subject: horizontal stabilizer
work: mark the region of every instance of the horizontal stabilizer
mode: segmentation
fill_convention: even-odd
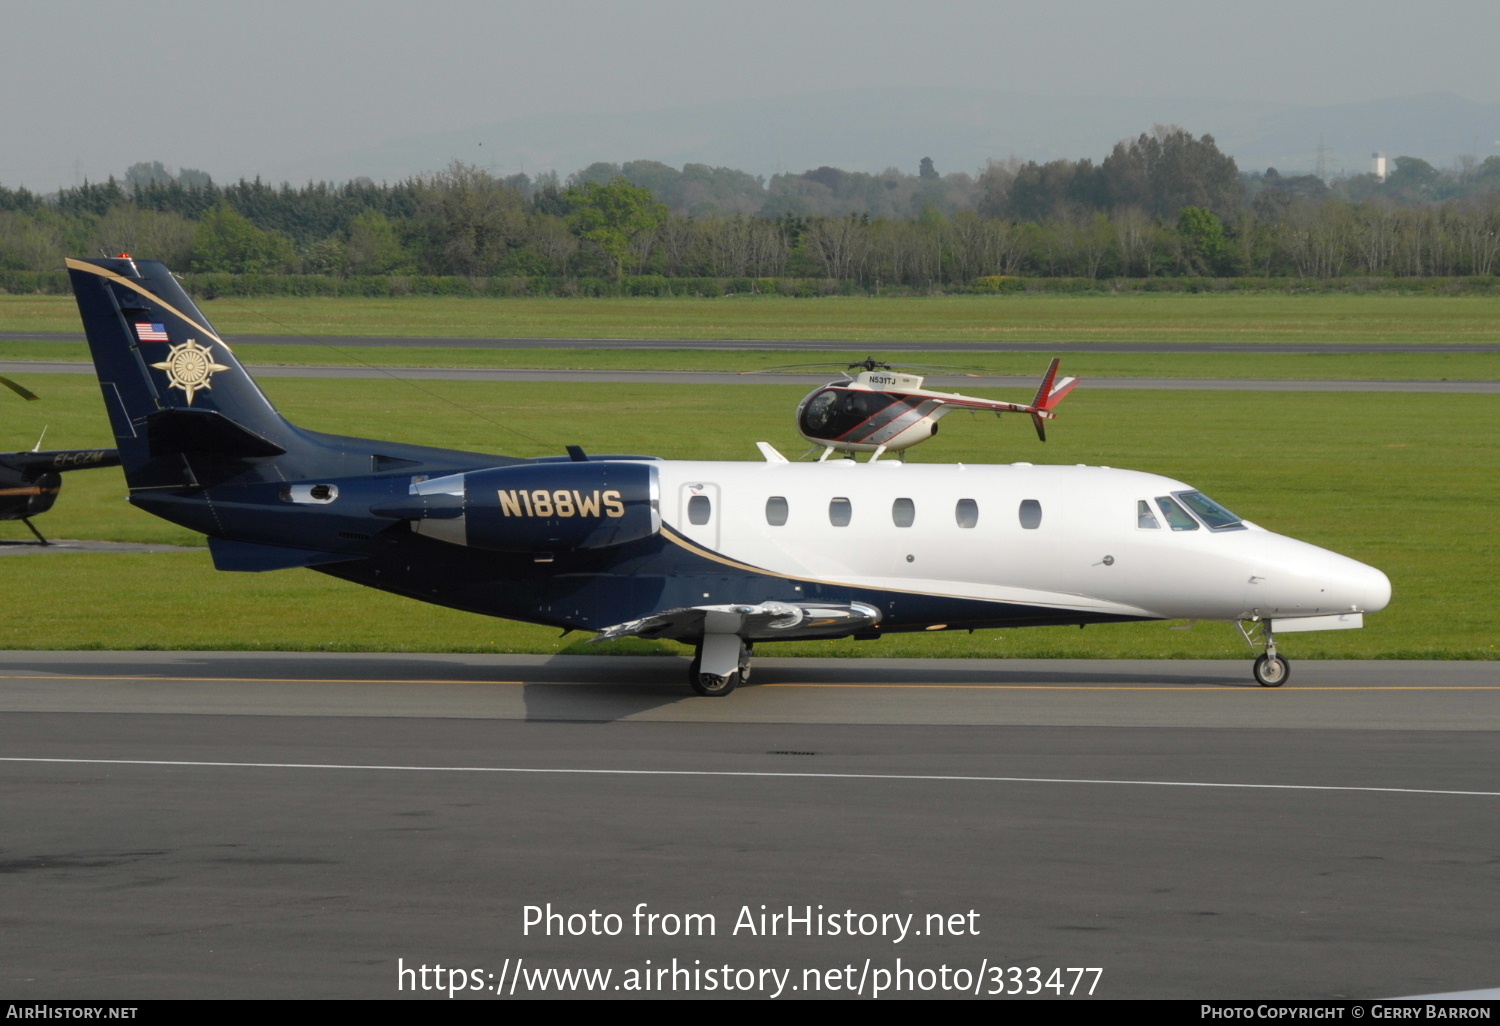
[[[147,418],[146,432],[152,458],[179,453],[206,453],[237,459],[271,457],[285,454],[285,449],[213,410],[170,408],[151,413]]]
[[[309,550],[214,538],[209,538],[209,547],[216,569],[223,571],[258,572],[318,565],[339,562],[349,562],[362,557],[316,550]]]

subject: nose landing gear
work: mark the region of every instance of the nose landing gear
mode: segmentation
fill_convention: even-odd
[[[1252,671],[1255,680],[1263,687],[1274,688],[1282,686],[1290,677],[1289,661],[1278,654],[1271,620],[1259,620],[1252,623],[1251,629],[1247,631],[1242,623],[1237,623],[1238,628],[1252,648],[1260,644],[1264,644],[1265,652],[1254,660]],[[1261,630],[1261,637],[1258,642],[1252,633],[1257,624]]]
[[[1269,653],[1259,656],[1253,663],[1253,674],[1256,680],[1261,686],[1273,688],[1282,686],[1289,677],[1289,663],[1282,657]]]

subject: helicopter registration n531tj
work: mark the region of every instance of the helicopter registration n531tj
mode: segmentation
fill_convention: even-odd
[[[1288,664],[1275,648],[1275,632],[1353,627],[1389,601],[1390,583],[1379,570],[1244,521],[1182,481],[1103,467],[915,465],[895,461],[790,463],[762,442],[763,462],[694,462],[625,455],[592,456],[571,445],[567,455],[526,459],[331,435],[302,429],[282,418],[163,264],[121,257],[67,262],[134,505],[206,534],[219,569],[255,571],[302,567],[417,599],[484,614],[618,637],[671,638],[695,647],[689,682],[702,695],[725,695],[747,678],[756,642],[930,631],[1183,618],[1258,623],[1266,650],[1255,662],[1255,677],[1269,687],[1285,682]]]

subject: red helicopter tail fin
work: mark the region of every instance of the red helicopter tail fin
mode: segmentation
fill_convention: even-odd
[[[1060,358],[1053,358],[1031,405],[1030,415],[1040,440],[1046,442],[1044,420],[1055,417],[1052,411],[1078,383],[1078,379],[1074,377],[1056,378],[1060,363]]]
[[[1067,377],[1057,380],[1057,374],[1060,364],[1060,358],[1053,358],[1033,401],[1032,405],[1040,410],[1048,411],[1054,408],[1078,383],[1078,379],[1074,377]]]

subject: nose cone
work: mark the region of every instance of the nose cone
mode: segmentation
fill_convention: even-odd
[[[1247,546],[1252,546],[1251,564],[1256,567],[1247,592],[1248,607],[1257,615],[1268,617],[1300,617],[1357,612],[1374,612],[1385,608],[1391,597],[1390,581],[1383,572],[1353,559],[1308,543],[1267,532],[1250,532],[1243,536]]]
[[[1329,592],[1350,611],[1375,612],[1385,608],[1391,597],[1391,585],[1387,576],[1380,570],[1345,557],[1335,556],[1331,570]]]

